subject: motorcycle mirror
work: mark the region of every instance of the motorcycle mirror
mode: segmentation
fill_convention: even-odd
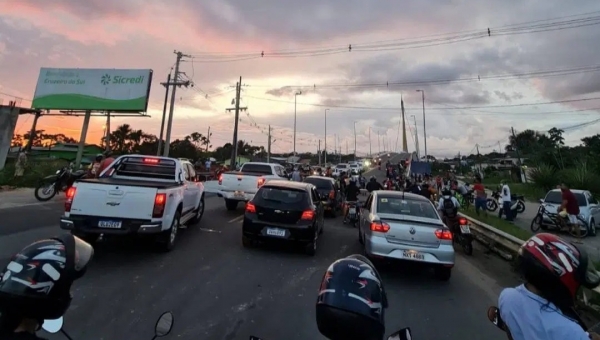
[[[412,336],[410,328],[405,328],[391,334],[387,339],[388,340],[412,340]]]
[[[164,312],[159,318],[156,323],[155,328],[155,337],[163,337],[169,334],[171,331],[173,327],[174,320],[174,316],[172,312]]]
[[[57,333],[62,329],[64,321],[63,317],[59,317],[61,318],[50,320],[44,320],[43,324],[42,325],[42,329],[51,334],[53,334]]]

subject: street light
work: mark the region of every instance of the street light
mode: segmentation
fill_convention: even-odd
[[[424,143],[424,150],[426,161],[427,162],[428,162],[427,143],[426,139],[427,137],[426,132],[425,103],[425,94],[424,90],[416,90],[417,92],[421,92],[422,96],[422,103],[423,117],[423,121],[424,127],[423,125]]]
[[[302,92],[301,91],[297,91],[295,94],[295,99],[294,104],[295,102],[294,113],[294,132],[293,151],[295,157],[296,155],[296,135],[297,117],[297,96],[302,94]]]
[[[327,163],[327,111],[331,110],[329,109],[325,109],[324,112],[324,151],[325,151],[324,156],[324,160],[325,166]]]

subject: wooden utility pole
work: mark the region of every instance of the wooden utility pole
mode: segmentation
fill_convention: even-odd
[[[163,141],[164,135],[165,123],[167,112],[169,93],[171,78],[171,74],[169,73],[167,77],[167,81],[165,83],[161,83],[165,88],[165,97],[164,101],[162,118],[159,136],[157,152],[157,156],[160,156],[161,153],[163,148]]]
[[[175,104],[176,92],[177,87],[182,86],[186,86],[186,87],[190,85],[190,81],[179,81],[179,71],[181,60],[185,57],[192,57],[179,51],[173,51],[176,55],[176,60],[174,72],[173,81],[166,84],[166,86],[173,86],[171,97],[169,115],[167,125],[163,157],[169,157],[170,145],[171,133],[173,120],[174,108]]]
[[[320,148],[321,144],[321,140],[319,138],[318,143],[318,147],[317,151],[318,157],[318,165],[321,166],[321,152]]]
[[[271,130],[271,126],[269,124],[268,129],[268,137],[267,154],[267,163],[270,163],[271,147],[272,142],[271,138],[272,138]]]
[[[210,136],[211,138],[210,125],[208,128],[208,132],[206,138],[206,143],[207,141],[205,152],[208,152],[210,144]]]
[[[524,172],[523,171],[522,160],[520,155],[520,151],[518,145],[516,135],[513,127],[511,127],[511,133],[515,142],[515,144],[514,148],[516,152],[517,156],[518,164],[517,164],[519,168],[520,172]],[[524,173],[522,177],[525,183],[527,183],[527,178]]]
[[[242,78],[240,75],[239,81],[236,85],[236,97],[234,101],[235,107],[233,108],[227,108],[226,111],[235,111],[235,118],[233,136],[232,151],[230,163],[230,168],[234,169],[236,165],[238,142],[239,115],[240,111],[246,111],[248,107],[240,107],[240,101],[242,82]]]

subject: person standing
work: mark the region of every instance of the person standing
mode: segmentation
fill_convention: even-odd
[[[577,217],[580,213],[579,204],[576,197],[573,193],[569,188],[567,184],[563,183],[560,186],[562,197],[562,203],[558,211],[566,210],[568,217],[568,223],[572,225],[576,232],[577,238],[573,243],[581,244],[582,242],[578,239],[581,238],[581,232],[579,224]]]
[[[481,179],[476,177],[475,182],[475,183],[473,187],[475,195],[475,210],[477,215],[479,216],[480,214],[480,209],[481,211],[482,209],[485,214],[487,202],[487,194],[486,194],[484,185],[481,183]]]
[[[511,193],[510,188],[506,182],[502,181],[501,185],[501,190],[500,194],[502,201],[502,209],[501,209],[499,217],[501,218],[503,211],[506,216],[506,221],[512,222],[514,219],[513,211],[511,208],[512,202],[511,197]]]
[[[302,177],[300,173],[300,171],[298,167],[296,167],[293,172],[292,175],[292,181],[300,182],[302,181]]]
[[[28,162],[27,151],[21,151],[18,156],[15,165],[15,169],[14,176],[15,178],[19,178],[23,176],[24,174],[25,167],[26,167]]]

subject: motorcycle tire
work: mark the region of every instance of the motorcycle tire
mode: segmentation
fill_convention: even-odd
[[[473,253],[473,249],[472,240],[470,239],[463,239],[462,246],[465,253],[467,255],[471,256]]]
[[[494,199],[488,198],[486,202],[486,208],[488,211],[495,212],[498,208],[498,204]]]
[[[523,213],[525,210],[525,206],[524,202],[519,200],[517,204],[517,208],[516,209],[517,213]]]
[[[51,185],[52,185],[52,194],[47,197],[41,197],[40,194],[40,190],[41,190],[49,185],[47,182],[40,182],[34,191],[34,195],[37,200],[42,202],[51,200],[57,193],[56,187],[54,184],[49,184]]]

